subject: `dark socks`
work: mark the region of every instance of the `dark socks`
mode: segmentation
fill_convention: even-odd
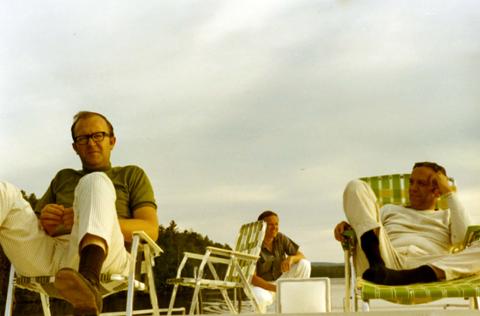
[[[106,256],[105,251],[99,246],[92,244],[84,247],[80,252],[80,261],[79,268],[78,272],[86,278],[93,284],[98,286],[99,282],[101,269]]]
[[[389,269],[384,266],[376,266],[372,268],[367,269],[363,274],[363,279],[370,281],[377,284],[392,285],[404,285],[416,283],[426,283],[433,282],[437,281],[437,277],[434,271],[431,267],[426,265],[421,266],[413,269],[407,270],[395,270]]]
[[[379,241],[373,230],[371,230],[364,233],[360,238],[362,250],[363,250],[366,256],[369,263],[370,268],[373,268],[377,266],[385,266],[384,262],[380,254],[379,245]]]
[[[380,254],[379,247],[379,241],[373,230],[370,230],[363,234],[360,238],[362,250],[363,250],[369,263],[370,268],[365,271],[362,275],[363,279],[370,281],[377,284],[392,285],[403,285],[417,283],[425,283],[437,281],[437,277],[434,271],[430,266],[424,265],[414,269],[406,270],[393,270],[385,267],[385,264]]]

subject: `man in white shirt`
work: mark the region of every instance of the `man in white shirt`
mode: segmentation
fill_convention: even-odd
[[[445,169],[434,162],[421,162],[415,164],[412,171],[409,190],[410,206],[386,205],[379,209],[375,195],[369,185],[359,180],[353,180],[347,186],[344,193],[344,210],[348,221],[337,224],[334,232],[336,240],[343,241],[342,232],[353,226],[361,247],[354,264],[359,274],[363,273],[363,278],[378,284],[396,285],[452,279],[480,272],[480,242],[473,243],[471,247],[451,255],[451,250],[462,243],[470,220],[452,188],[449,184]],[[435,210],[436,201],[441,195],[448,201],[449,210]]]

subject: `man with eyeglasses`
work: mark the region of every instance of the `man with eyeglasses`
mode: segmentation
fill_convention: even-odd
[[[74,150],[80,158],[82,165],[82,170],[66,169],[60,170],[51,182],[46,192],[36,205],[36,209],[40,214],[39,221],[28,204],[23,200],[19,190],[9,183],[0,183],[0,221],[2,230],[0,241],[5,252],[20,274],[28,276],[33,275],[55,275],[55,286],[64,299],[73,305],[75,315],[98,315],[102,309],[102,300],[99,290],[99,278],[101,272],[126,274],[128,270],[129,256],[124,244],[131,242],[133,231],[143,230],[155,241],[158,236],[158,221],[153,190],[148,178],[142,169],[136,166],[111,167],[110,156],[116,142],[113,127],[106,117],[101,114],[93,112],[80,112],[75,116],[71,129]]]
[[[397,285],[432,282],[439,280],[450,280],[480,272],[480,242],[475,242],[463,251],[452,254],[450,250],[462,244],[467,228],[470,224],[470,218],[449,183],[445,168],[433,162],[420,162],[415,164],[411,173],[409,191],[410,205],[406,207],[388,204],[379,209],[374,192],[368,184],[359,180],[353,180],[347,186],[344,193],[344,209],[348,222],[342,222],[337,225],[334,231],[335,238],[339,241],[343,241],[342,233],[348,228],[353,227],[360,245],[356,261],[357,272],[365,279],[378,284]],[[448,201],[449,210],[435,210],[436,201],[441,195]]]

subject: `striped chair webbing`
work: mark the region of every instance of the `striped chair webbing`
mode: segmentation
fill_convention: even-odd
[[[360,180],[364,181],[370,185],[378,200],[380,206],[387,204],[405,205],[409,205],[409,194],[408,192],[409,188],[410,174],[393,174],[391,175],[386,175],[360,178]],[[446,200],[440,197],[437,201],[437,208],[442,209],[447,209],[448,205]],[[456,190],[454,179],[449,177],[449,179],[455,191]]]
[[[480,296],[480,275],[473,275],[468,277],[447,281],[428,283],[419,283],[410,285],[394,286],[378,285],[359,278],[357,280],[357,287],[361,288],[361,296],[363,300],[377,299],[381,299],[400,304],[419,304],[433,301],[444,298],[459,297],[467,298],[468,297]]]
[[[31,277],[16,275],[15,282],[18,287],[46,294],[52,297],[61,298],[53,283],[56,277],[52,276],[37,276]],[[128,277],[123,275],[102,273],[100,277],[101,284],[100,289],[102,296],[108,295],[125,290],[128,286]],[[137,280],[134,280],[134,286],[136,290],[143,291],[146,289],[146,284]]]

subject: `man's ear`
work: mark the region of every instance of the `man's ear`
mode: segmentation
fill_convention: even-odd
[[[116,138],[117,137],[113,136],[109,138],[111,149],[113,149],[116,143]]]
[[[78,151],[76,143],[72,143],[72,147],[78,156]]]
[[[439,198],[441,195],[441,193],[438,187],[438,185],[434,185],[432,188],[432,192],[436,198]]]

